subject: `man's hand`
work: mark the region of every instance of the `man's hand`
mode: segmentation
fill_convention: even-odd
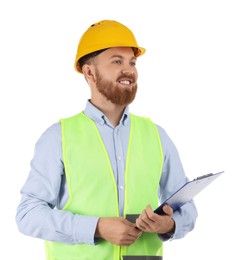
[[[159,215],[153,212],[153,211],[150,205],[149,204],[146,208],[136,220],[136,224],[137,228],[145,232],[156,233],[163,234],[171,232],[173,230],[175,223],[172,217],[173,213],[173,209],[169,206],[168,205],[164,205],[163,210],[165,213],[165,215]]]
[[[96,231],[96,236],[104,239],[113,244],[119,245],[122,246],[128,246],[135,242],[137,238],[141,235],[142,231],[136,228],[136,224],[130,222],[124,218],[120,217],[112,217],[110,218],[100,218],[98,221]]]

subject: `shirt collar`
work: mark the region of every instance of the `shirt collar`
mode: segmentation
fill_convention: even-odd
[[[109,124],[109,121],[107,117],[106,117],[102,111],[101,111],[96,107],[88,100],[86,104],[86,106],[84,110],[84,114],[90,118],[96,123],[101,125],[108,124]],[[127,124],[129,120],[129,107],[127,106],[124,111],[120,121],[120,124],[127,125]]]

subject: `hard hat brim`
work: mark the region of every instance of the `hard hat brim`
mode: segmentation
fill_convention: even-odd
[[[137,47],[127,46],[114,46],[114,45],[110,47],[107,48],[123,47],[129,47],[133,48],[135,57],[138,57],[143,55],[146,51],[146,49],[142,47],[139,47],[135,46]],[[86,53],[85,51],[85,54],[80,57],[79,58],[75,60],[74,67],[77,72],[82,73],[82,69],[79,64],[79,60],[86,55],[90,54],[91,52]],[[99,48],[98,51],[100,50]]]

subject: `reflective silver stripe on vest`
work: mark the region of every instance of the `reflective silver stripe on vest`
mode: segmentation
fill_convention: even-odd
[[[139,214],[127,214],[126,217],[127,220],[133,223],[135,223],[137,218],[139,217]]]
[[[164,259],[160,256],[123,256],[123,260],[161,260]]]

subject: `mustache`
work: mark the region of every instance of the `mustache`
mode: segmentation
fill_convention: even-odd
[[[117,77],[117,81],[121,80],[125,78],[131,81],[131,82],[135,82],[136,79],[135,78],[134,73],[119,73],[121,74]]]

